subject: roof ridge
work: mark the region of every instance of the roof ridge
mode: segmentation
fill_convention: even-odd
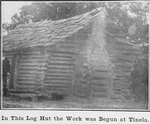
[[[93,16],[100,13],[101,12],[103,8],[101,7],[99,8],[94,9],[89,12],[84,13],[79,15],[73,16],[69,18],[62,19],[56,20],[50,21],[52,20],[43,20],[38,22],[34,22],[25,24],[19,25],[17,29],[20,28],[28,27],[29,26],[33,24],[34,26],[38,25],[42,23],[49,23],[47,22],[52,23],[62,23],[69,20],[76,19],[77,17],[81,18],[79,17],[84,18],[82,16],[86,15],[84,16],[92,15]]]

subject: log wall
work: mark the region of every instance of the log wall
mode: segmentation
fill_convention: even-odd
[[[36,92],[39,87],[43,85],[44,73],[46,69],[45,66],[46,64],[47,54],[41,50],[37,49],[32,49],[34,50],[26,51],[22,52],[21,57],[20,55],[20,60],[18,70],[18,76],[15,83],[15,89],[16,91],[25,92]]]
[[[118,32],[113,32],[113,30],[111,30],[111,24],[108,24],[107,28],[106,29],[112,34],[107,34],[106,40],[107,46],[106,44],[106,49],[109,54],[110,60],[113,66],[112,70],[114,75],[113,90],[112,99],[125,99],[123,98],[129,99],[132,97],[131,90],[130,91],[132,82],[131,76],[131,73],[133,69],[134,65],[135,58],[142,54],[139,48],[128,44],[125,42],[130,42],[123,37],[122,37],[123,35]]]
[[[75,61],[84,47],[85,42],[88,37],[88,35],[90,32],[90,26],[88,26],[83,29],[79,30],[79,32],[72,35],[71,37],[67,38],[66,39],[66,40],[55,45],[54,45],[47,50],[48,55],[47,64],[44,81],[44,88],[46,92],[50,94],[56,92],[65,95],[72,95],[74,94],[75,80],[74,82],[75,75],[75,71],[76,65]]]

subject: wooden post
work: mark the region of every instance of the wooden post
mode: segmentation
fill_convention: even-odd
[[[10,76],[9,89],[13,89],[13,83],[14,75],[15,61],[15,56],[17,55],[13,54],[12,53],[11,63],[10,72]]]
[[[14,74],[13,85],[13,89],[15,89],[15,85],[17,82],[18,74],[19,70],[20,56],[18,53],[15,57],[15,62],[14,66],[15,64],[14,70]]]

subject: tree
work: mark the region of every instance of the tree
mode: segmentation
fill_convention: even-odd
[[[21,8],[19,13],[14,14],[11,19],[13,21],[9,24],[3,24],[3,28],[9,33],[10,31],[14,29],[18,26],[22,24],[24,24],[32,22],[38,22],[44,20],[56,20],[68,18],[77,15],[84,13],[85,13],[99,7],[104,7],[106,10],[106,15],[107,19],[111,20],[127,38],[131,40],[135,43],[139,43],[148,42],[148,26],[147,22],[148,6],[149,8],[148,2],[143,2],[145,3],[139,2],[83,2],[61,3],[45,2],[43,3],[33,3],[30,5],[26,5]],[[136,29],[134,35],[132,35],[128,32],[129,30],[134,24]]]

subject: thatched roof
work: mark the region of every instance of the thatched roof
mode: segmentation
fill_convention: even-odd
[[[6,36],[3,37],[3,45],[4,51],[7,51],[19,49],[32,47],[39,46],[49,46],[58,42],[64,41],[63,40],[87,25],[95,18],[100,14],[103,13],[102,8],[99,8],[81,15],[76,16],[66,19],[54,21],[46,21],[31,23],[19,26],[19,27]]]

